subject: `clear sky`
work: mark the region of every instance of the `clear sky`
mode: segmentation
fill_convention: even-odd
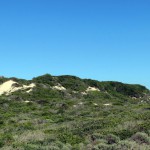
[[[150,0],[0,0],[0,61],[0,74],[9,77],[15,76],[16,77],[30,79],[33,77],[47,73],[54,75],[60,75],[64,74],[75,75],[84,78],[90,78],[102,81],[110,80],[128,83],[133,83],[142,84],[150,88]]]

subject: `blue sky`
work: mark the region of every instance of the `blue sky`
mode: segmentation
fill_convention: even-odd
[[[84,78],[90,78],[102,81],[112,80],[121,82],[142,84],[150,88],[150,71],[149,67],[150,63],[150,0],[69,0],[4,0],[0,2],[0,51],[1,55],[0,74],[9,77],[15,76],[21,78],[31,79],[33,77],[47,73],[54,75],[60,75],[64,74],[75,75]]]

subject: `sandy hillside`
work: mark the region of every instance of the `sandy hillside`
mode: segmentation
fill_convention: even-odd
[[[10,81],[7,81],[0,85],[0,95],[5,94],[7,95],[13,92],[20,90],[24,90],[28,89],[28,91],[27,92],[33,91],[32,90],[32,88],[36,86],[34,85],[36,84],[32,83],[30,85],[26,85],[18,86],[20,85],[16,82],[12,80],[8,80]]]

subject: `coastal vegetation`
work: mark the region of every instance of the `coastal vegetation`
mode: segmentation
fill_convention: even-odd
[[[125,83],[109,81],[101,82],[89,79],[81,79],[78,77],[66,75],[60,76],[54,76],[47,74],[34,78],[31,80],[27,80],[21,79],[0,77],[0,91],[3,84],[11,80],[15,81],[15,84],[10,85],[11,91],[1,91],[0,100],[0,149],[3,150],[150,150],[150,92],[146,87],[139,85],[123,84]],[[35,84],[35,86],[26,88],[20,88],[22,87],[26,87],[31,84]]]

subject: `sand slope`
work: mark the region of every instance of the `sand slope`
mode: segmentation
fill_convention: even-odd
[[[0,95],[4,94],[8,95],[12,93],[13,92],[20,90],[24,90],[28,89],[27,93],[28,92],[32,91],[32,88],[36,86],[34,85],[36,84],[32,83],[30,85],[26,85],[18,86],[20,85],[16,82],[12,80],[8,80],[10,81],[7,81],[0,85]]]

